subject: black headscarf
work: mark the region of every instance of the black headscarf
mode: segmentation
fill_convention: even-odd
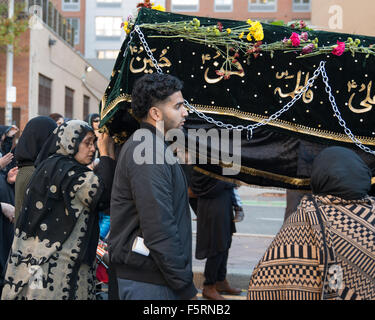
[[[328,147],[321,152],[315,159],[313,163],[311,178],[311,185],[313,194],[322,195],[331,195],[339,197],[346,200],[357,200],[366,196],[371,188],[371,171],[365,163],[356,153],[349,149],[341,147]]]
[[[11,151],[13,140],[14,137],[9,137],[5,136],[4,140],[1,141],[3,135],[6,135],[11,128],[11,126],[0,125],[0,144],[1,144],[0,148],[0,152],[1,152],[3,156],[9,152]]]
[[[84,138],[88,132],[94,130],[87,123],[79,120],[71,120],[64,123],[60,126],[54,130],[53,134],[49,136],[49,137],[45,142],[39,153],[37,158],[34,163],[34,166],[37,167],[46,159],[50,156],[56,153],[64,155],[68,155],[73,156],[78,152],[78,148],[80,143]],[[60,137],[64,134],[65,128],[69,128],[68,129],[78,125],[80,129],[74,137],[74,145],[69,141],[61,141]],[[73,132],[64,135],[69,137],[75,133]]]
[[[49,117],[43,116],[39,116],[30,120],[26,125],[21,136],[20,137],[16,148],[15,155],[18,167],[33,165],[42,147],[46,141],[53,131],[57,126],[55,121]]]

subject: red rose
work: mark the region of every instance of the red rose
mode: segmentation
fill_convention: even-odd
[[[293,32],[290,38],[290,40],[292,41],[292,45],[295,47],[298,47],[300,44],[300,38],[298,34],[294,32]]]
[[[345,42],[341,42],[337,41],[337,45],[333,47],[332,54],[337,55],[335,56],[340,56],[344,53],[345,49]]]

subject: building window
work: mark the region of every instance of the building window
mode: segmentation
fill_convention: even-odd
[[[97,7],[121,7],[122,1],[123,0],[98,0],[96,1]]]
[[[74,90],[67,87],[65,87],[65,117],[68,118],[72,119],[73,117],[73,106],[74,94]]]
[[[40,74],[39,75],[39,83],[38,104],[38,114],[41,115],[48,116],[51,112],[51,98],[52,80]]]
[[[80,0],[62,0],[62,10],[65,11],[80,11]]]
[[[110,59],[114,60],[117,59],[118,55],[120,51],[118,50],[101,50],[97,51],[97,58],[100,59]]]
[[[113,37],[113,36],[120,37],[121,35],[121,30],[122,18],[120,17],[96,17],[95,22],[96,32],[96,36]]]
[[[89,114],[90,97],[85,95],[83,97],[83,119],[87,119],[86,118]]]
[[[74,29],[74,45],[78,45],[80,41],[80,19],[78,18],[67,18],[67,20],[69,23]]]
[[[195,12],[199,11],[199,0],[171,0],[171,7],[172,11],[177,12]]]
[[[311,10],[311,0],[293,0],[293,11],[296,12],[310,12]]]
[[[248,5],[248,11],[251,12],[277,12],[277,0],[249,0]]]
[[[216,12],[229,12],[233,11],[233,0],[215,0],[215,8],[214,8]]]

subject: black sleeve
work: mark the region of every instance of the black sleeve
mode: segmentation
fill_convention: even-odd
[[[176,219],[173,210],[173,200],[172,173],[166,165],[149,164],[138,165],[127,161],[129,175],[133,196],[139,217],[140,225],[146,246],[150,249],[151,255],[169,286],[174,290],[178,291],[184,298],[189,299],[193,297],[196,293],[189,267],[188,261],[183,248],[185,244],[181,241],[177,228]]]
[[[116,161],[109,157],[105,156],[101,156],[100,161],[97,167],[95,168],[94,173],[99,177],[101,182],[104,186],[103,192],[99,201],[97,209],[100,211],[104,211],[110,207],[110,203],[112,186],[115,170],[116,165]]]

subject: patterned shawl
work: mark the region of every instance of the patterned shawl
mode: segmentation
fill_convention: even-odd
[[[15,235],[6,275],[6,282],[3,292],[3,299],[86,299],[90,297],[90,292],[93,282],[89,270],[94,262],[96,245],[98,240],[98,218],[94,211],[102,193],[103,189],[98,177],[85,166],[77,162],[74,158],[80,143],[91,129],[84,121],[72,120],[55,129],[55,142],[53,146],[55,153],[38,165],[31,179],[27,189],[21,213],[17,223]],[[87,271],[82,273],[83,268]]]
[[[375,299],[375,199],[371,197],[366,197],[360,200],[345,200],[333,196],[304,196],[296,212],[285,222],[251,276],[248,293],[248,300],[292,300],[296,299],[305,300],[330,299]],[[311,198],[314,197],[320,212],[318,212]]]

